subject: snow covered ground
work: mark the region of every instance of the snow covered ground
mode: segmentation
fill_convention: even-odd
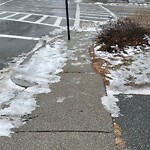
[[[146,46],[144,48],[139,46],[135,47],[129,47],[125,49],[126,54],[122,52],[120,53],[111,53],[99,51],[100,46],[94,48],[94,50],[96,55],[102,59],[103,59],[110,63],[109,67],[112,69],[109,69],[109,74],[107,74],[107,79],[109,80],[110,84],[106,87],[107,95],[102,98],[102,102],[107,110],[111,113],[113,117],[118,117],[120,112],[120,110],[117,105],[118,100],[115,96],[115,95],[120,94],[129,94],[129,96],[131,96],[130,94],[145,94],[150,95],[150,60],[149,62],[150,54],[150,47]],[[108,64],[103,64],[103,68],[104,67]],[[146,37],[149,39],[149,44],[150,42],[150,38]]]

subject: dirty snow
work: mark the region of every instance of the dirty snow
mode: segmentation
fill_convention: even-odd
[[[44,47],[34,52],[30,59],[21,64],[20,64],[23,60],[18,58],[16,64],[10,69],[3,69],[0,73],[1,73],[0,78],[0,87],[1,85],[0,92],[0,136],[8,136],[10,137],[13,132],[11,129],[16,128],[25,123],[24,116],[31,114],[31,113],[37,106],[34,95],[37,94],[50,92],[49,85],[51,83],[59,82],[60,78],[57,74],[61,72],[62,71],[62,67],[64,66],[67,59],[66,49],[64,41],[58,38],[59,39],[55,40],[49,44],[48,44]],[[55,32],[52,34],[56,34]],[[63,99],[60,100],[63,101]]]
[[[96,55],[110,63],[110,67],[109,74],[107,74],[107,79],[108,79],[110,83],[106,88],[107,92],[107,96],[102,97],[102,102],[107,110],[111,113],[113,117],[118,117],[120,112],[120,111],[117,105],[118,100],[117,99],[114,95],[122,93],[125,94],[140,94],[149,95],[150,93],[150,60],[149,62],[150,54],[150,47],[146,46],[144,48],[139,46],[138,45],[135,49],[134,47],[129,47],[125,49],[126,54],[122,52],[117,54],[99,51],[100,46],[96,46],[94,50]],[[146,37],[147,38],[148,38],[150,43],[150,38]],[[105,66],[107,64],[104,64],[104,68]]]

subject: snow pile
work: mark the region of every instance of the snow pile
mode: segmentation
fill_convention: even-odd
[[[116,103],[119,101],[113,94],[109,93],[108,94],[107,96],[104,96],[101,98],[102,102],[103,106],[104,104],[105,109],[111,113],[112,117],[118,117],[120,112],[120,110]]]
[[[62,41],[56,41],[53,48],[53,46],[51,46],[47,45],[45,48],[41,48],[40,50],[35,52],[31,59],[26,63],[25,64],[18,67],[13,74],[12,79],[14,82],[25,87],[37,85],[41,88],[41,89],[43,92],[42,87],[45,91],[45,87],[47,90],[48,83],[58,82],[60,80],[59,77],[60,76],[55,75],[62,71],[62,67],[64,66],[64,62],[66,61],[66,54],[64,50]],[[24,80],[24,84],[19,82],[23,82]],[[47,92],[49,92],[48,90]]]
[[[122,93],[125,94],[142,94],[147,95],[145,94],[150,94],[150,60],[149,62],[150,54],[150,47],[147,46],[143,47],[129,47],[125,49],[124,48],[124,52],[116,53],[110,53],[102,51],[99,51],[100,46],[94,48],[94,50],[96,55],[102,59],[106,60],[110,64],[109,68],[110,66],[109,74],[107,74],[107,80],[108,78],[110,84],[106,87],[107,92],[107,96],[106,96],[102,98],[102,102],[104,105],[106,109],[110,111],[113,117],[118,117],[120,111],[116,104],[117,100],[114,95]],[[104,64],[104,68],[106,64]]]
[[[61,72],[64,66],[67,59],[66,49],[64,41],[63,42],[60,38],[49,45],[46,45],[46,47],[40,49],[33,54],[30,59],[23,64],[15,67],[13,69],[15,70],[11,71],[1,72],[0,81],[0,87],[1,85],[0,92],[0,136],[10,136],[11,133],[13,133],[12,128],[16,128],[25,123],[25,120],[23,116],[25,116],[32,113],[31,112],[37,107],[34,95],[37,94],[50,92],[49,85],[51,83],[59,82],[60,78],[57,74]],[[11,78],[13,80],[10,80],[10,76]]]

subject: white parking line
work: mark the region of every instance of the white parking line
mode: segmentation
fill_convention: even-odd
[[[7,1],[3,3],[0,4],[0,6],[4,5],[14,0],[10,0],[8,1]]]
[[[0,20],[5,20],[12,21],[21,22],[33,24],[38,25],[36,24],[41,25],[55,27],[61,27],[59,26],[54,26],[54,24],[42,23],[38,23],[30,21],[26,21],[26,20],[19,21],[19,19],[8,19],[10,18],[6,19],[0,18]]]
[[[113,16],[115,20],[116,19],[117,21],[118,18],[115,14],[108,9],[101,5],[98,5],[105,10]]]
[[[3,11],[6,13],[17,13],[27,15],[32,14],[30,15],[37,16],[43,16],[45,14],[33,13],[22,12],[12,11]],[[50,17],[56,17],[56,18],[60,16],[48,15]],[[61,17],[65,19],[67,17]],[[69,19],[73,19],[75,18],[71,18]]]
[[[95,12],[91,12],[84,10],[86,11],[81,11],[80,15],[81,14],[83,13],[84,14],[92,14],[90,15],[94,14],[93,15],[97,13],[104,14],[108,14],[108,12],[104,10],[105,11]]]
[[[54,24],[54,26],[59,26],[62,20],[62,17],[58,17]]]
[[[107,17],[100,17],[88,16],[81,16],[82,19],[86,18],[84,19],[90,19],[95,20],[96,19],[100,20],[103,19],[108,20],[109,16]]]
[[[12,13],[7,15],[7,17],[5,14],[4,18],[2,15],[2,17],[0,16],[0,20],[6,20],[11,21],[22,22],[26,23],[35,24],[47,26],[56,27],[60,27],[60,22],[61,24],[62,19],[65,19],[65,17],[52,16],[50,15],[36,14],[32,13],[31,15],[31,13],[21,12],[7,11],[3,11],[5,12],[0,12],[0,15],[3,14],[8,13]],[[44,20],[48,18],[48,17],[52,18],[50,17],[56,18],[56,19],[55,23],[50,24],[48,23],[43,23]],[[25,20],[29,17],[33,15],[33,16],[35,15],[40,17],[40,19],[36,21]],[[23,15],[23,17],[19,18],[10,18],[16,15],[19,14]],[[74,20],[72,21],[76,20],[74,18],[70,18],[70,20]]]
[[[75,28],[79,28],[80,24],[80,10],[79,3],[77,3],[76,9],[76,13],[74,25]]]
[[[99,17],[110,17],[110,14],[109,13],[105,14],[99,13],[101,14],[95,14],[97,13],[93,14],[87,13],[89,14],[85,13],[80,13],[80,15],[85,16],[89,16],[93,17],[91,16],[96,17],[94,16]]]
[[[30,37],[20,36],[12,35],[0,34],[0,37],[7,38],[21,39],[26,40],[32,40],[39,41],[40,39],[41,38]]]
[[[0,12],[0,15],[7,13],[4,11],[5,12]]]
[[[26,19],[32,15],[33,14],[28,14],[19,19],[16,21],[22,21]]]
[[[40,18],[40,19],[35,22],[36,23],[40,23],[46,19],[47,17],[48,19],[48,15],[44,15],[44,16]]]
[[[20,13],[14,13],[14,14],[6,16],[7,17],[3,17],[3,19],[7,19],[17,15]]]

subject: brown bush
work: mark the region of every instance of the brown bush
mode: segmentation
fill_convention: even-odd
[[[138,23],[130,18],[126,18],[124,19],[120,19],[116,21],[112,22],[112,21],[108,23],[108,24],[104,26],[102,32],[97,36],[96,41],[96,45],[98,45],[102,44],[102,46],[100,50],[104,51],[113,52],[117,52],[124,49],[125,47],[130,46],[141,46],[145,44],[148,45],[148,40],[144,38],[146,34],[149,34],[149,31],[145,28],[143,27]]]

